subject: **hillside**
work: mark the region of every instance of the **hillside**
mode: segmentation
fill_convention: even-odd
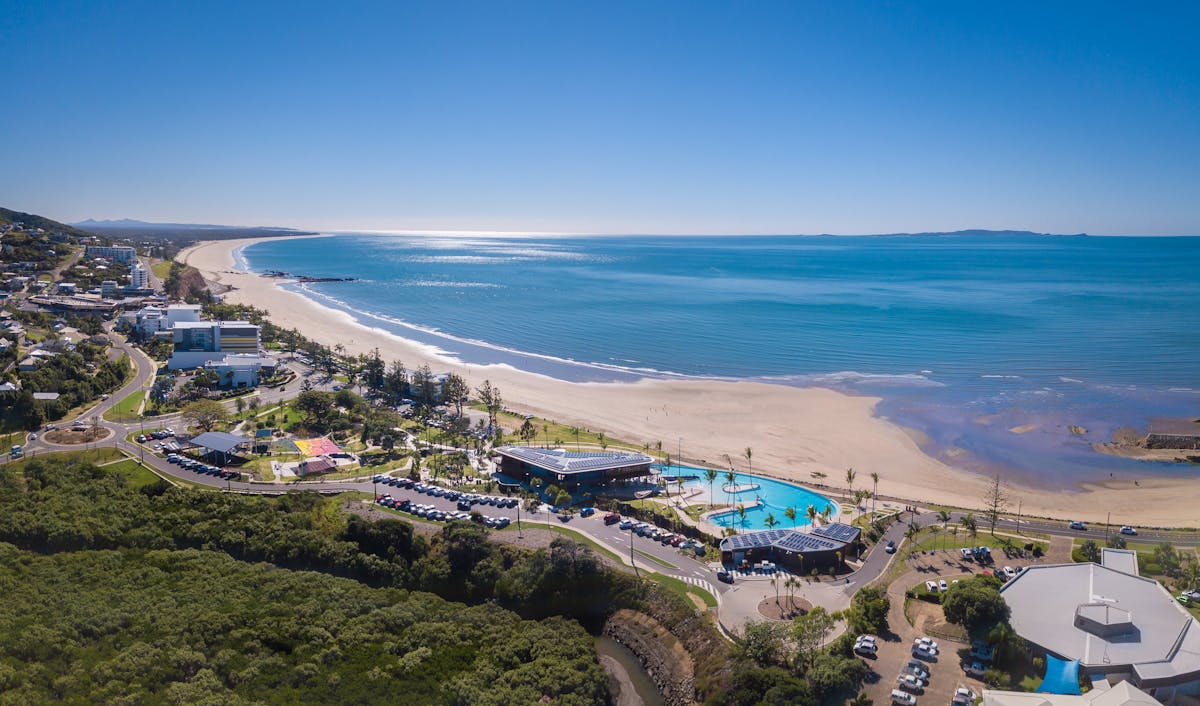
[[[77,237],[89,237],[96,234],[94,233],[41,216],[12,210],[0,206],[0,225],[10,225],[17,222],[24,223],[26,227],[39,228],[49,233],[63,233]]]

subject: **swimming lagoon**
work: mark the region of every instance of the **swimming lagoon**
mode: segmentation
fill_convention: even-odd
[[[830,517],[836,521],[840,512],[838,504],[818,493],[795,484],[752,474],[735,472],[733,484],[729,483],[727,472],[720,472],[711,485],[711,503],[718,505],[733,505],[734,509],[711,516],[709,520],[721,527],[733,527],[739,530],[755,530],[768,529],[767,518],[773,516],[778,528],[790,528],[794,523],[785,516],[787,508],[795,508],[795,528],[810,525],[807,509],[811,504],[819,515],[826,507],[830,507]],[[666,476],[693,477],[683,483],[684,493],[697,488],[702,492],[689,498],[690,502],[709,501],[710,485],[705,477],[703,468],[674,465],[663,470]],[[735,508],[740,505],[745,508],[745,518],[741,517]]]

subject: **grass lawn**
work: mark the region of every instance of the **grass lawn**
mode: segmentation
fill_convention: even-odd
[[[530,443],[537,445],[561,445],[568,450],[575,450],[577,445],[580,449],[589,447],[594,448],[600,446],[600,432],[579,428],[577,437],[573,427],[550,420],[535,417],[530,420],[538,432]],[[498,425],[513,432],[524,424],[525,418],[520,415],[501,412],[497,416]],[[643,446],[604,435],[604,442],[609,447],[632,450],[644,450]],[[505,435],[502,443],[521,444],[526,443],[512,432]],[[480,411],[485,410],[480,404],[472,407]]]
[[[957,534],[944,531],[935,535],[930,532],[928,528],[924,528],[918,535],[915,541],[905,547],[910,551],[929,551],[948,550],[957,552],[959,548],[971,546],[984,546],[994,549],[1002,549],[1008,544],[1019,548],[1028,543],[1040,548],[1043,553],[1048,550],[1048,543],[1017,536],[997,533],[996,537],[985,531],[979,532],[973,541],[968,533],[960,528]]]
[[[151,270],[156,277],[164,280],[168,277],[172,262],[173,261],[167,260],[156,262],[151,265]]]
[[[101,447],[87,450],[39,453],[33,456],[29,456],[22,460],[10,463],[9,466],[18,466],[32,459],[50,459],[67,462],[84,462],[96,464],[100,464],[125,458],[121,452],[111,447]]]
[[[678,569],[678,567],[651,554],[635,548],[633,552],[653,562],[671,569]]]
[[[127,459],[104,466],[105,470],[125,477],[130,487],[137,489],[150,485],[160,480],[158,476],[133,459]]]
[[[146,395],[146,390],[138,390],[133,392],[107,411],[103,415],[106,420],[113,421],[127,420],[136,418],[138,409]]]

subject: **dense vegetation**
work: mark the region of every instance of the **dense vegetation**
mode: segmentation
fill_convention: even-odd
[[[116,361],[106,359],[105,347],[82,343],[73,351],[65,351],[56,356],[48,358],[34,370],[20,373],[21,391],[0,395],[0,399],[7,408],[6,417],[15,421],[17,425],[30,430],[35,429],[45,422],[60,419],[73,408],[95,400],[103,394],[110,393],[120,387],[130,372],[130,363],[124,355]],[[59,392],[61,397],[52,401],[35,401],[31,392]]]
[[[485,527],[453,522],[429,540],[398,519],[370,522],[339,510],[338,501],[300,492],[276,499],[210,493],[156,482],[134,486],[126,477],[88,464],[41,458],[0,467],[0,542],[6,542],[0,585],[11,598],[0,607],[0,691],[0,703],[63,700],[155,703],[232,702],[230,696],[281,703],[378,700],[411,703],[533,703],[547,693],[557,703],[602,703],[604,681],[588,638],[574,618],[594,630],[617,608],[632,607],[654,616],[695,652],[702,695],[720,693],[727,652],[712,623],[680,596],[631,575],[606,569],[591,551],[564,538],[537,552],[490,543]]]
[[[604,676],[596,661],[589,637],[577,623],[559,618],[534,622],[490,606],[463,607],[428,594],[368,587],[355,581],[237,561],[217,552],[156,550],[85,551],[40,555],[0,543],[0,588],[7,597],[0,613],[0,700],[6,703],[332,703],[529,704],[549,694],[560,704],[596,704],[605,700]]]

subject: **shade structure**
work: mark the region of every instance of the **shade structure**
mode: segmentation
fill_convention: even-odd
[[[1050,655],[1046,655],[1046,673],[1041,685],[1035,690],[1040,693],[1048,693],[1066,695],[1078,695],[1082,693],[1079,686],[1079,662],[1075,660],[1063,660]]]

